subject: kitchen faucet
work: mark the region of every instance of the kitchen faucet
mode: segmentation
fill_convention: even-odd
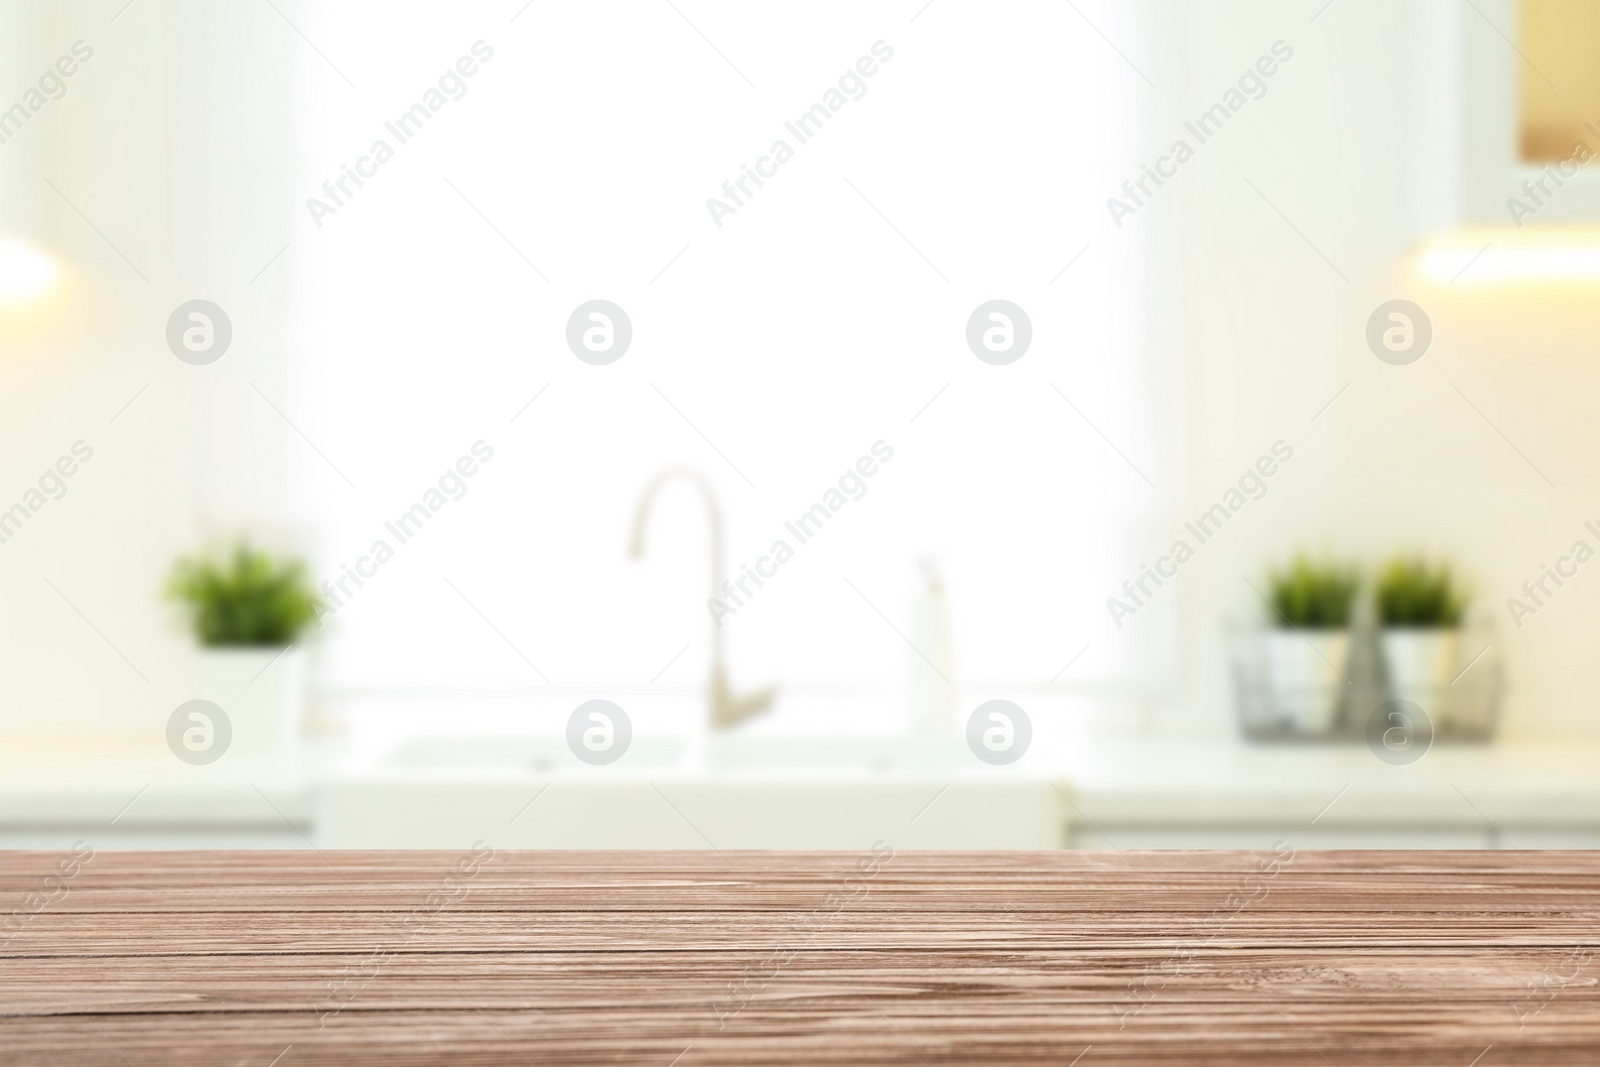
[[[710,547],[710,565],[709,582],[713,599],[722,596],[725,573],[723,549],[724,536],[720,510],[710,484],[697,472],[682,468],[670,468],[661,472],[647,484],[637,505],[629,554],[636,559],[644,556],[647,521],[656,494],[663,484],[676,478],[687,480],[699,489],[707,507]],[[709,699],[711,727],[715,730],[726,729],[769,709],[777,691],[772,688],[741,696],[735,695],[729,684],[725,667],[722,634],[714,621],[712,627],[712,658]]]

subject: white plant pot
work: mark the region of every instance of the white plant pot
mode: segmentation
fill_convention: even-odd
[[[1321,732],[1333,729],[1346,685],[1345,673],[1350,649],[1349,630],[1275,630],[1266,635],[1267,682],[1278,721],[1283,727],[1304,732]]]
[[[192,698],[208,700],[222,708],[228,719],[232,734],[226,755],[254,759],[292,756],[298,750],[302,734],[306,671],[306,656],[303,650],[207,648],[197,652],[191,682]]]
[[[1460,631],[1456,629],[1430,629],[1386,628],[1381,635],[1382,648],[1391,694],[1398,698],[1407,699],[1427,707],[1449,686],[1457,667],[1460,644]]]

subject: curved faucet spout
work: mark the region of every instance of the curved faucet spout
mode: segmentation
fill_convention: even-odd
[[[709,590],[708,609],[711,601],[722,597],[727,586],[724,558],[724,531],[721,511],[713,488],[703,476],[692,469],[677,467],[664,470],[645,485],[635,512],[629,551],[633,558],[643,558],[649,517],[656,496],[664,484],[676,479],[688,481],[699,490],[707,509],[710,562],[708,577]],[[711,627],[712,656],[709,696],[711,725],[715,729],[730,727],[769,708],[775,695],[775,690],[770,689],[745,696],[737,696],[728,684],[724,661],[724,647],[720,629],[714,620]]]
[[[723,557],[724,532],[720,509],[714,491],[708,481],[696,471],[686,468],[668,468],[657,475],[648,483],[642,493],[636,508],[630,544],[630,556],[641,559],[644,555],[649,515],[657,493],[664,484],[675,479],[682,479],[694,485],[699,490],[707,510],[710,548],[710,569],[708,577],[713,597],[721,595],[721,584],[725,576]]]

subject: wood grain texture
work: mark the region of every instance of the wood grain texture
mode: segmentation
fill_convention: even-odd
[[[871,1063],[1140,1064],[1559,1064],[1596,1062],[1600,1036],[1600,855],[1574,852],[1006,853],[480,852],[99,853],[64,873],[61,853],[0,853],[0,1064],[332,1064],[759,1064]]]

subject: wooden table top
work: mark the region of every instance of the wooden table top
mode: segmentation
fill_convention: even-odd
[[[1572,852],[945,852],[775,853],[751,852],[499,852],[457,852],[0,852],[0,1061],[9,1064],[645,1064],[1081,1064],[1497,1064],[1594,1063],[1600,1052],[1600,854]]]

